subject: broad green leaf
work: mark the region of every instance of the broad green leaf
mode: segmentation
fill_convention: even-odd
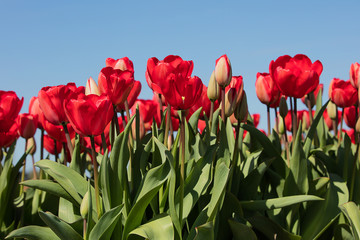
[[[137,236],[139,236],[145,239],[152,240],[165,240],[174,239],[174,231],[173,226],[170,215],[163,215],[155,218],[142,225],[130,232],[128,239],[133,240],[138,239]]]
[[[84,171],[81,161],[81,157],[80,152],[81,154],[80,147],[80,136],[77,134],[76,133],[75,140],[75,146],[73,151],[73,155],[71,157],[70,168],[71,168],[80,174],[82,174]]]
[[[44,180],[46,179],[42,180],[28,180],[21,183],[22,185],[38,189],[45,191],[56,196],[61,197],[75,204],[77,204],[79,203],[75,201],[59,184],[50,180]]]
[[[290,206],[298,203],[310,201],[316,201],[323,200],[323,199],[316,196],[310,195],[296,195],[294,196],[290,196],[278,198],[263,200],[262,200],[240,201],[242,208],[255,211],[268,210]]]
[[[65,240],[70,240],[68,239],[75,240],[82,240],[83,238],[67,223],[61,220],[50,212],[45,213],[45,212],[40,211],[39,214],[41,218],[51,229],[60,239]]]
[[[25,238],[31,240],[60,240],[60,239],[49,227],[33,226],[27,226],[20,228],[13,231],[6,237],[6,239],[19,238]]]
[[[119,206],[114,208],[108,211],[101,217],[92,230],[89,236],[89,240],[109,240],[115,227],[118,221],[119,220],[123,205]]]
[[[197,133],[198,126],[198,122],[202,109],[202,107],[201,107],[195,111],[191,116],[188,121],[189,126],[191,127],[195,134],[196,133]]]
[[[196,227],[196,235],[194,239],[195,240],[214,240],[215,238],[213,222],[208,222],[200,226]]]
[[[105,153],[101,162],[100,169],[100,181],[101,185],[102,195],[105,211],[109,211],[111,207],[111,203],[110,186],[109,173],[110,163],[108,157],[108,149],[106,149]]]
[[[340,211],[339,206],[347,202],[349,198],[349,193],[346,184],[339,176],[330,173],[330,183],[324,201],[309,203],[305,215],[301,219],[301,234],[304,239],[314,239],[329,227],[331,222],[339,215]]]
[[[344,213],[348,220],[352,229],[353,235],[356,240],[359,240],[360,238],[360,211],[358,206],[353,202],[349,202],[340,206],[341,211]]]
[[[239,222],[232,220],[234,219],[229,219],[228,222],[230,226],[233,236],[233,240],[240,240],[244,239],[251,240],[257,240],[257,237],[253,230],[248,226]]]

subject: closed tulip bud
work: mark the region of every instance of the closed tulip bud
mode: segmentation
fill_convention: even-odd
[[[225,95],[225,113],[226,117],[227,117],[231,116],[234,112],[236,106],[236,102],[235,100],[236,94],[235,89],[231,88]]]
[[[82,200],[80,207],[80,213],[82,218],[85,219],[87,216],[89,209],[89,194],[90,193],[86,192]]]
[[[337,116],[337,112],[336,105],[332,102],[330,101],[327,106],[327,110],[328,116],[331,118],[329,119],[336,120]]]
[[[28,139],[27,138],[26,148],[27,152],[29,149],[30,151],[29,153],[32,155],[34,155],[36,151],[36,143],[34,138],[33,137]]]
[[[304,102],[306,106],[309,106],[310,103],[310,107],[311,109],[315,106],[316,102],[315,97],[313,92],[311,92],[305,96]]]
[[[229,85],[232,78],[232,70],[230,61],[227,56],[228,55],[224,55],[217,59],[216,61],[215,70],[214,72],[215,78],[219,85],[223,88],[224,88]]]
[[[207,95],[209,99],[209,100],[214,101],[218,99],[220,95],[220,89],[219,85],[216,80],[215,77],[215,71],[213,71],[210,78],[209,83],[207,90]]]
[[[243,92],[243,96],[240,104],[236,106],[235,114],[236,120],[237,118],[239,122],[245,122],[247,120],[248,114],[248,110],[247,97],[245,91]]]
[[[282,96],[280,101],[279,110],[280,115],[282,118],[286,118],[285,117],[288,113],[288,109],[285,97],[283,96]]]
[[[283,117],[279,116],[281,117],[278,117],[278,130],[279,134],[284,134],[285,132],[284,121]]]
[[[85,95],[94,94],[99,96],[101,95],[97,85],[95,81],[94,81],[92,77],[90,77],[87,81],[85,91]]]
[[[359,117],[356,123],[355,129],[357,133],[360,133],[360,119]]]

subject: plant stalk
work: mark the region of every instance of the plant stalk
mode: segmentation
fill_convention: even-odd
[[[94,137],[92,136],[90,136],[91,146],[92,147],[91,152],[93,161],[94,173],[94,177],[95,193],[97,209],[98,218],[99,220],[102,215],[102,208],[100,204],[99,188],[98,177],[98,165],[96,157],[95,146]]]

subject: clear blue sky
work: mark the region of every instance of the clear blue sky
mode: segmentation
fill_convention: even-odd
[[[25,98],[22,112],[27,112],[30,98],[36,95],[42,87],[64,84],[74,82],[78,85],[84,85],[88,77],[96,79],[107,57],[118,58],[127,56],[134,62],[135,78],[141,81],[143,88],[140,98],[151,98],[152,93],[145,80],[145,72],[147,59],[154,56],[161,59],[170,54],[180,55],[183,59],[195,61],[193,74],[198,76],[207,84],[217,58],[226,53],[232,63],[233,75],[242,75],[251,113],[261,113],[260,127],[266,128],[265,106],[257,99],[254,87],[257,72],[268,72],[269,62],[282,55],[293,55],[300,53],[308,55],[312,61],[319,60],[323,63],[324,69],[320,80],[325,86],[324,100],[327,99],[327,90],[330,80],[335,77],[347,80],[351,63],[360,62],[360,30],[359,17],[360,1],[194,1],[114,1],[110,2],[90,1],[14,1],[0,2],[0,62],[1,90],[12,90]],[[299,102],[300,109],[304,106]]]

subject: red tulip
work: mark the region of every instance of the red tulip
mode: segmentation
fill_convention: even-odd
[[[229,85],[232,78],[232,70],[230,61],[226,54],[221,56],[221,57],[216,60],[215,69],[215,79],[222,88],[224,88]]]
[[[24,98],[20,100],[17,96],[15,92],[11,91],[1,91],[0,89],[0,132],[5,132],[9,130],[11,128],[19,113],[23,104]]]
[[[257,127],[259,123],[260,119],[260,114],[252,114],[251,117],[252,117],[254,126]]]
[[[356,104],[358,100],[358,94],[357,89],[352,86],[350,82],[351,81],[345,81],[335,78],[331,81],[329,89],[329,93],[331,101],[337,105],[339,107],[344,108],[352,106]]]
[[[232,88],[234,89],[235,95],[234,100],[236,105],[237,105],[241,102],[244,92],[243,87],[244,89],[243,78],[243,77],[239,75],[240,76],[233,76],[229,85],[225,88],[225,92],[227,92]]]
[[[350,72],[350,81],[353,87],[358,88],[359,88],[360,80],[360,64],[358,63],[353,63],[352,65],[351,63]]]
[[[85,92],[85,88],[81,87],[77,88],[75,83],[69,83],[66,85],[62,85],[50,87],[45,87],[40,90],[38,94],[39,104],[40,102],[40,107],[46,119],[50,122],[55,125],[60,125],[68,121],[66,117],[63,105],[64,101],[69,98]]]
[[[262,103],[266,105],[271,105],[280,101],[281,94],[276,84],[273,80],[269,73],[260,73],[258,72],[256,77],[255,88],[257,96]]]
[[[23,114],[19,114],[17,121],[19,128],[18,128],[20,136],[26,139],[33,137],[36,131],[38,124],[37,116],[27,113],[21,113]]]
[[[344,119],[347,126],[351,128],[355,128],[356,123],[357,119],[357,110],[355,106],[351,106],[344,109]]]
[[[146,80],[150,88],[155,92],[162,94],[161,85],[165,83],[170,73],[180,74],[184,77],[190,77],[193,69],[193,61],[184,61],[181,57],[173,55],[169,55],[161,61],[154,57],[148,59],[147,65],[147,69],[145,74]]]
[[[128,103],[128,107],[131,108],[135,102],[139,95],[142,87],[140,81],[135,81],[133,87],[132,87],[130,92],[127,98]],[[118,106],[117,104],[116,111],[120,112],[126,110],[124,104],[119,104]]]
[[[46,120],[44,115],[40,107],[40,105],[38,97],[35,97],[35,96],[30,99],[29,108],[29,113],[33,115],[36,115],[38,119],[38,126],[36,126],[40,129],[44,129],[44,123]]]
[[[143,121],[146,132],[147,131],[151,129],[152,121],[153,123],[153,118],[157,113],[157,104],[156,102],[152,100],[148,100],[138,99],[134,104],[132,107],[131,111],[134,115],[136,112],[136,111],[137,106],[139,109],[140,119]]]
[[[309,93],[315,89],[319,83],[319,77],[322,72],[323,68],[322,63],[318,60],[313,63],[311,61],[307,56],[302,54],[298,54],[293,57],[286,55],[280,57],[275,61],[271,61],[269,68],[271,77],[275,82],[282,93],[286,96],[300,98]]]
[[[118,69],[124,71],[129,71],[134,73],[134,70],[133,63],[128,57],[124,57],[116,60],[112,58],[107,58],[106,61],[106,67],[111,67],[114,69]]]
[[[76,98],[72,98],[65,102],[65,113],[69,120],[75,131],[83,136],[94,136],[99,135],[104,132],[105,127],[111,120],[114,114],[111,102],[108,96],[104,95],[99,96],[91,94],[92,95],[80,95]]]
[[[166,80],[166,84],[162,82],[161,89],[163,94],[166,100],[174,109],[179,110],[185,110],[191,108],[200,97],[202,90],[202,82],[200,78],[196,76],[192,77],[185,76],[180,73],[175,74],[171,73]]]
[[[206,122],[204,120],[200,120],[200,118],[198,122],[198,128],[201,135],[206,127]]]
[[[114,69],[111,67],[106,67],[101,70],[98,80],[98,86],[101,94],[105,94],[104,93],[108,95],[112,103],[116,106],[124,103],[130,93],[135,81],[134,82],[133,72],[127,70],[123,71],[118,69]]]
[[[9,130],[8,130],[4,132],[0,132],[0,148],[4,147],[8,147],[19,137],[18,124],[14,121]]]
[[[54,139],[47,135],[44,135],[44,147],[49,154],[55,155],[55,143]],[[62,143],[58,141],[56,141],[56,147],[57,153],[60,153],[62,149]]]
[[[50,137],[61,143],[65,143],[67,142],[66,139],[64,129],[61,125],[55,125],[46,120],[44,122],[44,129]],[[75,132],[71,124],[69,122],[67,125],[67,128],[69,132],[70,139],[73,139],[75,136]]]
[[[353,129],[349,129],[347,130],[343,130],[343,132],[344,132],[348,135],[350,139],[353,144],[356,144],[355,139],[355,130]]]

